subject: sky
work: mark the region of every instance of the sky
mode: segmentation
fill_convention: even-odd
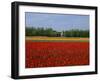
[[[61,14],[47,13],[41,13],[29,12],[25,12],[25,26],[28,27],[33,27],[37,28],[37,27],[52,28],[54,30],[58,31],[69,30],[73,29],[88,30],[89,28],[89,15],[82,15],[68,14]]]

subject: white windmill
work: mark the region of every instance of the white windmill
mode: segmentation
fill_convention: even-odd
[[[61,35],[62,38],[64,36],[64,32],[62,30]]]

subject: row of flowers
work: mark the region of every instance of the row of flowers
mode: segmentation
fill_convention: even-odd
[[[88,65],[89,63],[89,42],[40,42],[26,41],[26,65],[25,63],[26,67],[26,68],[30,68],[45,67],[50,67],[65,66],[69,66],[84,65]]]

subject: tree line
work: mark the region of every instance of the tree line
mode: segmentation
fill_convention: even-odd
[[[51,28],[37,27],[39,28],[31,27],[26,27],[26,28],[25,32],[27,33],[25,33],[27,37],[28,36],[42,36],[55,37],[62,37],[60,36],[67,37],[89,37],[89,30],[81,30],[77,29],[65,30],[61,32],[54,30]]]

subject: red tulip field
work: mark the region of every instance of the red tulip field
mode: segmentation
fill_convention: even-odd
[[[26,40],[25,45],[26,43],[26,54],[25,67],[28,68],[33,68],[48,67],[54,67],[69,66],[74,66],[85,65],[89,65],[89,42],[81,42],[79,41],[75,42],[77,41],[65,42],[58,42],[60,41],[55,42],[51,41],[52,42],[48,41],[50,42],[47,41],[43,42],[44,41],[38,42],[37,40],[37,42],[30,40]]]

